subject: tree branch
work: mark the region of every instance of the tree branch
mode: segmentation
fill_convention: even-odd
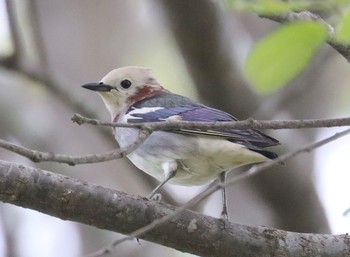
[[[84,164],[100,162],[103,162],[116,159],[121,158],[135,150],[138,146],[144,142],[149,135],[150,131],[143,129],[139,132],[139,136],[134,143],[124,148],[120,148],[106,153],[81,156],[73,156],[48,152],[42,152],[30,149],[8,142],[4,140],[0,139],[0,147],[16,153],[23,156],[28,158],[34,162],[45,162],[49,161],[61,163],[66,163],[70,165]]]
[[[106,122],[85,117],[79,114],[74,114],[72,121],[80,125],[86,123],[94,125],[117,127],[142,128],[150,130],[165,130],[188,129],[201,129],[205,130],[212,129],[286,129],[319,128],[328,127],[350,126],[350,118],[322,119],[296,120],[276,120],[274,121],[270,120],[267,121],[263,120],[255,120],[250,118],[246,120],[227,122],[198,122],[180,121],[158,122],[130,123],[120,123]]]
[[[156,220],[176,212],[177,208],[169,205],[130,195],[57,174],[17,164],[0,161],[0,199],[5,202],[40,211],[60,218],[79,222],[120,233],[127,234]],[[263,227],[254,227],[230,223],[186,210],[184,210],[175,217],[141,236],[140,238],[180,250],[203,256],[237,256],[246,257],[279,255],[280,256],[302,256],[306,254],[310,256],[346,256],[350,254],[350,235],[328,235],[295,233]]]
[[[136,237],[140,237],[153,229],[170,220],[175,217],[183,211],[195,205],[204,199],[211,194],[220,189],[236,183],[240,181],[248,178],[259,173],[268,168],[270,168],[275,164],[283,162],[296,156],[304,152],[309,152],[328,143],[329,143],[349,134],[350,133],[350,129],[337,133],[334,135],[300,148],[296,150],[285,154],[274,160],[273,160],[253,166],[247,171],[227,180],[226,182],[222,184],[212,185],[202,192],[180,207],[172,213],[159,219],[155,220],[151,223],[131,233],[127,236],[112,243],[106,247],[104,247],[95,252],[88,255],[90,257],[95,257],[104,255],[111,252],[116,246],[125,241],[132,239]]]
[[[97,154],[81,156],[73,156],[48,152],[42,152],[26,148],[0,139],[0,147],[24,156],[35,162],[45,162],[49,161],[61,163],[65,163],[72,165],[102,162],[120,158],[135,150],[139,145],[143,143],[152,132],[156,130],[200,129],[204,130],[217,128],[224,129],[246,129],[250,128],[257,129],[287,129],[316,128],[327,127],[350,126],[350,118],[327,119],[299,120],[275,121],[260,121],[249,119],[243,121],[225,122],[189,122],[185,121],[167,122],[126,123],[116,123],[100,121],[96,119],[87,118],[76,113],[71,119],[78,124],[82,124],[86,123],[96,125],[116,127],[127,127],[140,129],[140,135],[134,143],[127,147],[101,154]]]

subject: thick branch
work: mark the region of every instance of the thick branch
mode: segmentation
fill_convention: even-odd
[[[115,247],[124,241],[129,240],[135,237],[139,237],[175,217],[184,210],[189,208],[195,205],[202,200],[219,189],[232,185],[244,179],[246,179],[261,172],[266,169],[271,167],[277,163],[281,163],[298,155],[304,152],[309,152],[315,149],[340,138],[349,134],[350,133],[350,129],[337,133],[334,135],[300,148],[294,151],[285,154],[274,160],[256,165],[252,166],[250,169],[245,172],[235,176],[236,177],[231,178],[222,184],[212,185],[202,192],[183,205],[171,214],[163,217],[154,221],[146,226],[139,229],[133,232],[127,236],[114,242],[106,247],[88,255],[89,257],[93,257],[102,256],[105,254],[112,252]]]
[[[121,233],[127,234],[157,219],[176,211],[175,207],[98,186],[50,172],[11,163],[0,161],[0,197],[2,201],[37,210],[60,218],[79,222]],[[346,256],[350,254],[350,235],[327,235],[294,233],[263,227],[252,227],[229,223],[225,223],[221,220],[185,210],[176,217],[141,236],[141,238],[183,251],[203,256],[272,256],[277,254],[281,256],[301,256],[305,255],[312,256]]]

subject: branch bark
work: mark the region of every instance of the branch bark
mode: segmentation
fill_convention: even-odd
[[[177,208],[173,206],[130,195],[50,172],[21,165],[0,161],[0,197],[2,201],[43,212],[60,218],[79,222],[121,233],[126,234],[146,225],[152,221],[173,213]],[[202,256],[239,256],[246,257],[279,255],[280,256],[346,256],[350,255],[350,235],[330,235],[295,233],[263,227],[253,227],[231,223],[185,210],[176,217],[141,236],[143,239],[174,248],[181,251],[188,252]]]
[[[34,162],[45,162],[50,161],[60,163],[64,163],[68,164],[72,166],[79,164],[86,164],[90,163],[103,162],[112,160],[122,158],[133,151],[145,140],[146,140],[150,133],[150,131],[146,130],[141,130],[138,138],[130,145],[124,148],[119,148],[115,150],[106,153],[81,156],[73,156],[62,154],[58,154],[50,152],[42,152],[30,149],[8,142],[4,140],[0,139],[0,147],[16,153],[26,157]]]
[[[313,128],[331,127],[346,126],[350,126],[350,118],[302,120],[259,121],[251,119],[242,121],[226,122],[189,122],[185,121],[167,122],[155,122],[133,123],[120,123],[106,122],[95,119],[92,119],[76,114],[72,118],[72,120],[80,125],[85,123],[95,125],[115,127],[123,127],[136,128],[140,129],[139,137],[135,141],[134,143],[124,148],[120,148],[106,153],[81,156],[73,156],[48,152],[43,152],[26,148],[0,139],[0,147],[26,157],[35,162],[45,162],[49,161],[61,163],[65,163],[71,165],[84,164],[108,161],[111,160],[121,158],[135,150],[139,145],[143,143],[152,132],[158,130],[172,131],[182,129],[189,129],[208,130],[217,128],[224,129],[247,129],[251,128],[256,129],[284,129],[288,128],[292,129]]]
[[[80,125],[85,123],[95,125],[114,127],[123,127],[145,129],[153,131],[156,130],[168,130],[191,129],[209,130],[212,129],[293,129],[316,128],[324,128],[344,126],[350,126],[350,118],[317,119],[299,120],[255,120],[251,118],[245,120],[228,122],[201,122],[179,121],[157,122],[124,123],[120,123],[106,122],[85,117],[79,114],[74,114],[72,121]]]
[[[184,210],[194,206],[199,202],[206,198],[206,197],[220,189],[227,187],[227,186],[235,184],[240,181],[248,178],[259,173],[268,168],[270,168],[276,164],[292,158],[304,152],[309,152],[315,149],[340,138],[350,133],[350,129],[347,129],[332,136],[306,146],[300,148],[294,151],[285,154],[275,160],[252,166],[250,169],[243,173],[239,174],[223,183],[212,185],[202,192],[183,205],[171,214],[168,215],[156,220],[145,226],[133,232],[127,236],[121,239],[115,241],[106,247],[104,247],[97,251],[89,254],[88,257],[92,257],[103,256],[113,251],[117,246],[123,242],[140,236],[148,232],[162,224],[170,220],[175,217]]]

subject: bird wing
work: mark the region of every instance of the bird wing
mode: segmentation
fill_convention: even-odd
[[[130,107],[125,117],[128,123],[153,122],[163,122],[171,120],[201,122],[228,122],[237,121],[237,119],[228,113],[197,103],[185,97],[169,93],[161,93],[163,94],[139,102]],[[182,129],[176,130],[176,132],[189,134],[211,136],[224,138],[234,143],[242,144],[252,150],[261,150],[261,148],[277,145],[280,143],[275,139],[266,135],[259,131],[251,129],[224,129],[216,128],[211,130],[201,129]]]

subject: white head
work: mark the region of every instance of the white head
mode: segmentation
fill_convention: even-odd
[[[113,120],[122,112],[127,110],[133,103],[152,96],[159,92],[164,91],[164,89],[152,75],[152,70],[146,68],[131,66],[116,68],[103,77],[99,83],[91,83],[83,85],[84,88],[98,92],[102,98]]]

